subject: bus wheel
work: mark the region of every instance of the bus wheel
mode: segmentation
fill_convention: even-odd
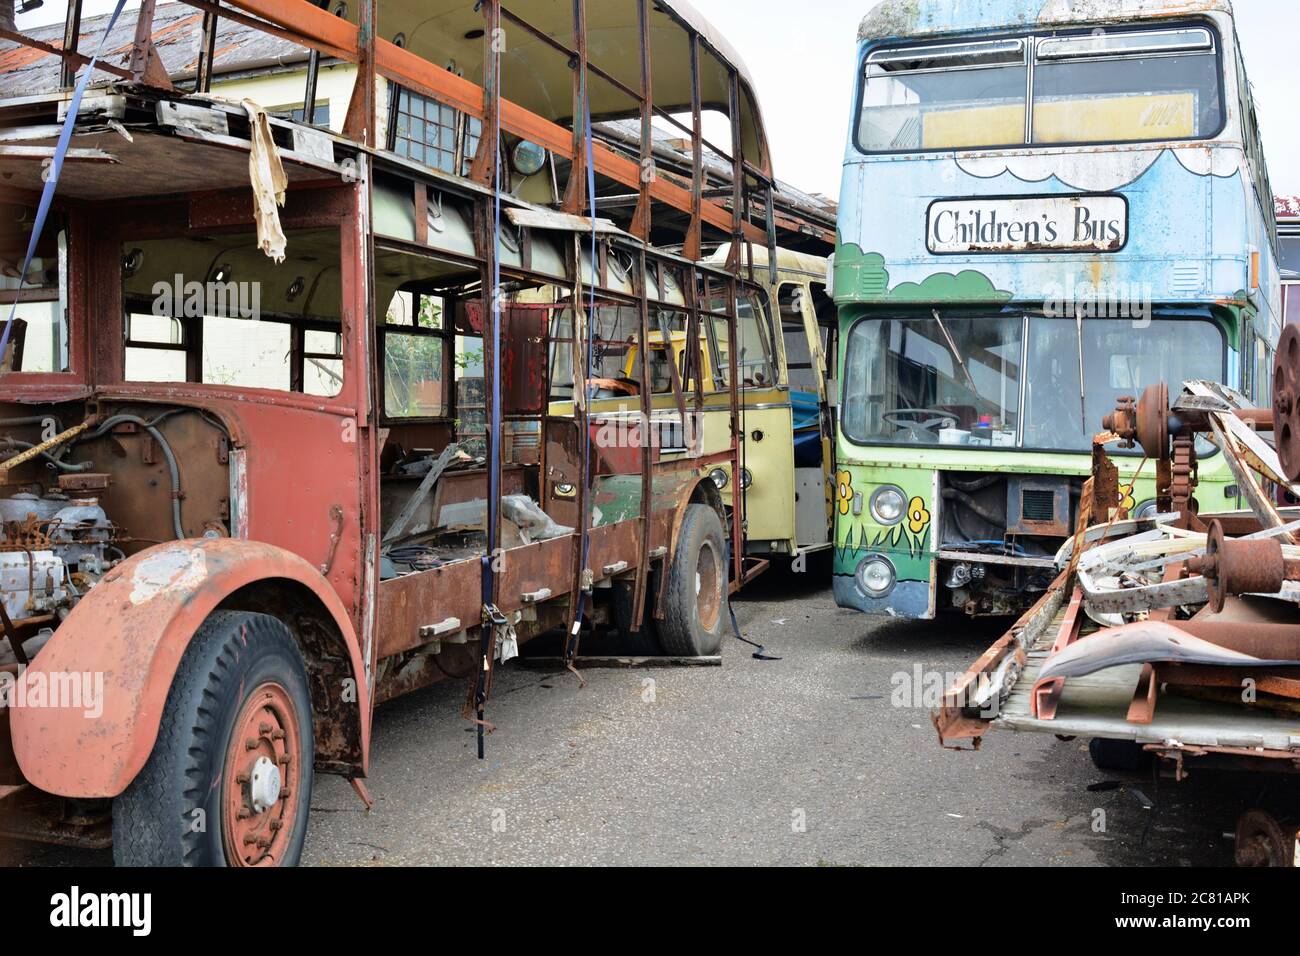
[[[1089,742],[1089,755],[1096,768],[1105,771],[1135,772],[1142,770],[1151,763],[1152,755],[1135,741],[1109,738],[1092,738]]]
[[[659,622],[658,635],[663,651],[670,656],[710,656],[719,653],[724,633],[724,622],[727,616],[727,573],[724,531],[716,512],[706,504],[692,504],[687,507],[670,569],[663,619]]]
[[[314,744],[311,704],[305,667],[295,640],[283,623],[265,614],[225,611],[213,613],[198,631],[184,654],[168,696],[154,749],[145,767],[113,804],[113,848],[115,864],[137,866],[259,866],[296,865],[303,849],[313,777]]]

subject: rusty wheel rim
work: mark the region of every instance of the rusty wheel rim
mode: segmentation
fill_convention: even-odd
[[[299,761],[301,730],[289,691],[272,680],[259,685],[247,699],[237,717],[227,751],[221,797],[223,838],[226,861],[233,866],[275,866],[284,858],[298,815],[296,793],[300,775]]]
[[[1273,406],[1275,423],[1274,436],[1279,459],[1286,477],[1293,482],[1300,478],[1300,407],[1300,348],[1300,331],[1294,325],[1285,327],[1280,340],[1274,362],[1274,383]]]
[[[720,578],[718,557],[710,542],[704,541],[698,554],[695,578],[697,613],[700,623],[705,630],[712,631],[716,625],[720,614],[721,600],[719,584]]]

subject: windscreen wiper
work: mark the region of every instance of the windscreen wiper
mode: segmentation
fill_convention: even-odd
[[[945,325],[937,309],[932,309],[932,315],[943,334],[951,353],[961,369],[972,392],[978,394],[978,390],[975,385],[973,379],[956,347],[953,339]]]

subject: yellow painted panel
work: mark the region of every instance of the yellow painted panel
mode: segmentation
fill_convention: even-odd
[[[984,145],[1024,142],[1025,108],[1023,104],[1013,104],[938,111],[925,113],[922,118],[922,147],[926,149],[949,149]]]
[[[1190,93],[1153,95],[1137,94],[1100,98],[1084,98],[1036,103],[1034,110],[1034,137],[1036,142],[1093,142],[1190,138],[1195,132],[1194,96]]]

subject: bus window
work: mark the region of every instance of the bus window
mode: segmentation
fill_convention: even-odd
[[[382,333],[384,369],[383,381],[384,413],[387,419],[442,417],[448,412],[448,336],[444,324],[445,307],[441,297],[401,291],[393,295],[386,312]]]
[[[17,276],[0,275],[0,327],[4,324],[12,310],[15,321],[6,350],[8,354],[0,358],[0,367],[7,369],[6,361],[13,365],[13,370],[32,373],[59,372],[68,370],[68,333],[65,303],[66,287],[60,263],[66,260],[66,231],[59,230],[56,242],[42,242],[28,270],[26,278],[20,288]]]
[[[339,394],[343,380],[339,233],[335,228],[289,231],[285,262],[278,264],[266,257],[253,234],[193,235],[125,242],[122,247],[122,282],[125,323],[124,369],[126,381],[189,382],[305,393],[326,397]]]
[[[859,321],[850,332],[841,428],[849,438],[858,442],[963,443],[973,426],[986,420],[991,430],[1014,432],[1018,422],[1023,317],[1006,315],[972,318],[941,318],[883,319]],[[947,421],[953,426],[944,430],[938,423]]]
[[[1219,70],[1212,33],[1206,28],[1047,38],[1039,40],[1033,78],[1033,143],[1150,141],[1201,138],[1215,135],[1222,122]]]
[[[1025,41],[1020,39],[919,47],[877,51],[868,57],[858,137],[861,149],[871,152],[905,151],[1023,144],[1025,137],[1026,88]]]
[[[1221,129],[1224,115],[1215,33],[1203,26],[1164,30],[1025,38],[882,49],[869,54],[865,71],[857,145],[866,152],[899,152],[1009,146],[1039,143],[1129,142],[1208,138]],[[1026,94],[1033,57],[1031,123],[1026,122]]]
[[[737,302],[736,319],[741,348],[738,359],[742,387],[769,386],[775,382],[772,365],[771,328],[767,302],[765,294],[751,291],[743,293]]]
[[[814,365],[803,312],[803,304],[806,291],[802,285],[786,284],[780,288],[778,299],[781,327],[788,375],[787,382],[791,389],[817,392],[820,384]]]
[[[1139,394],[1144,385],[1154,382],[1178,383],[1195,379],[1217,381],[1224,377],[1224,336],[1217,326],[1208,320],[1159,320],[1135,335],[1131,321],[1095,319],[1083,322],[1083,363],[1086,392],[1081,403],[1079,391],[1079,335],[1076,323],[1068,319],[1031,317],[1027,345],[1023,447],[1058,450],[1087,450],[1103,416],[1116,406],[1119,396]]]

